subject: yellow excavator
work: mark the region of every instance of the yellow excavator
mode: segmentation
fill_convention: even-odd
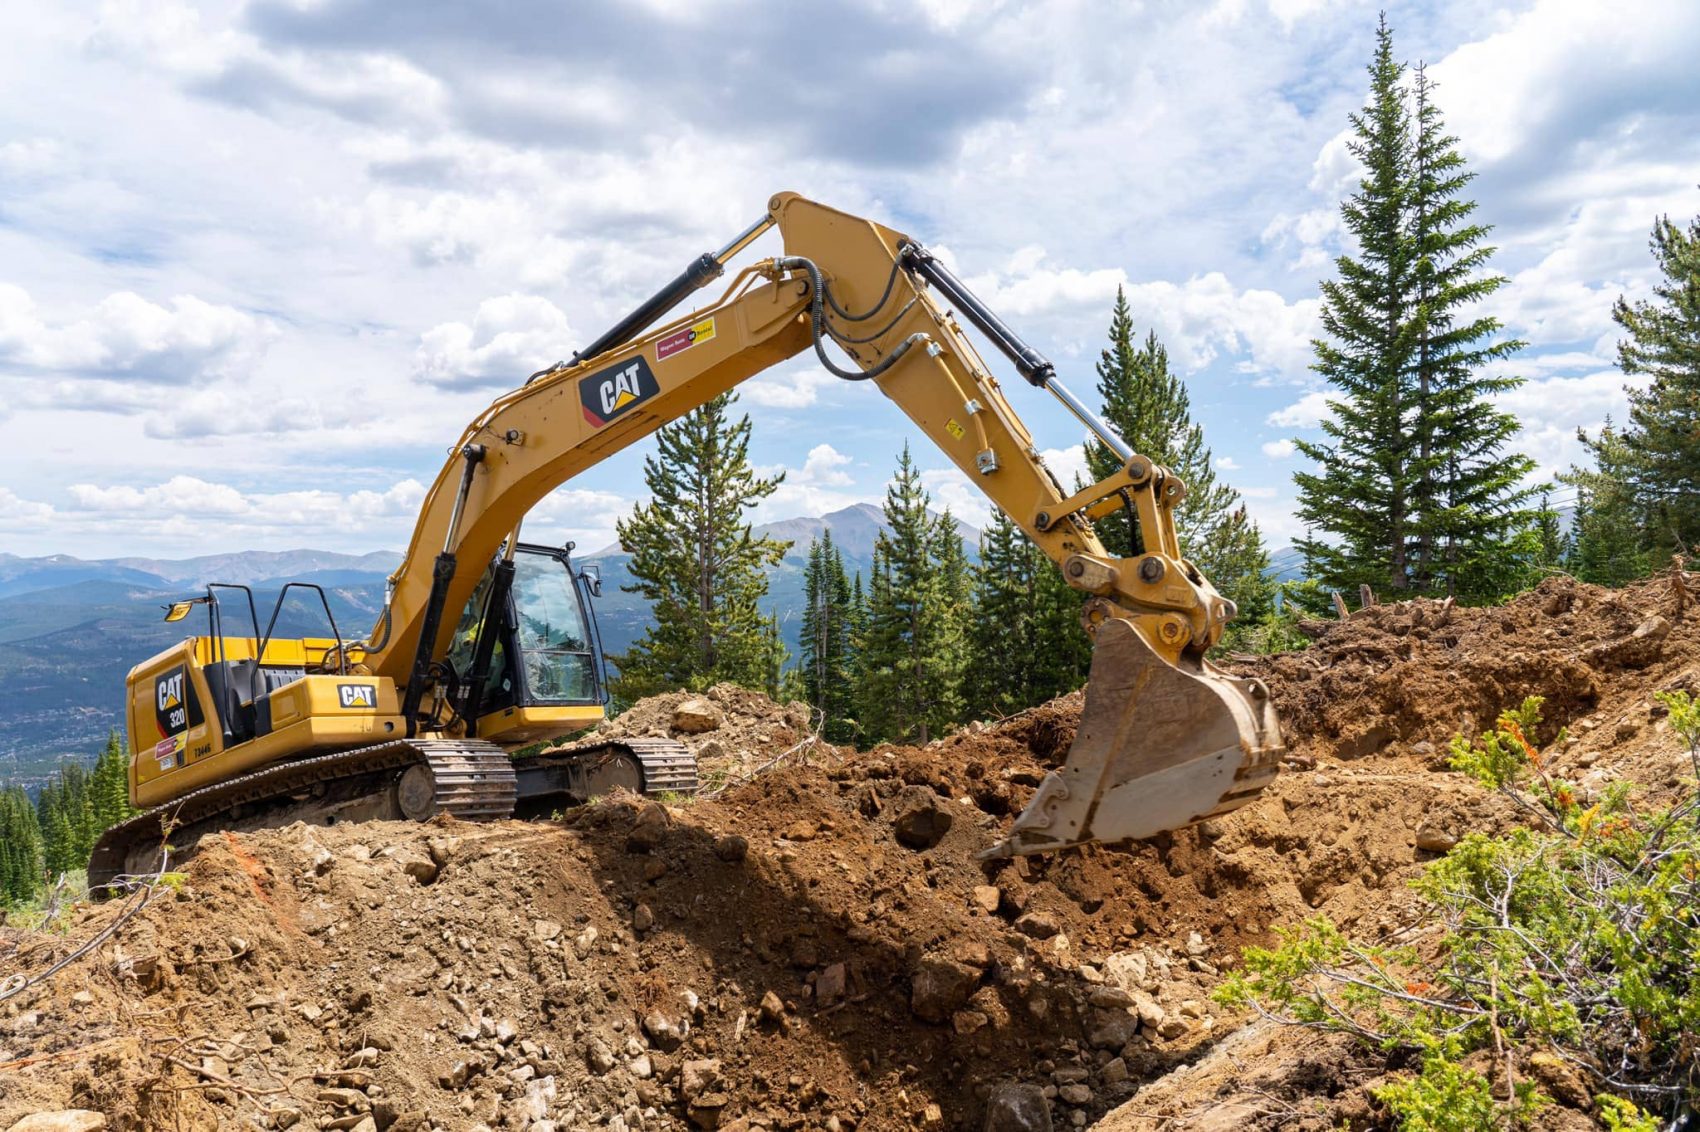
[[[789,193],[779,193],[762,217],[718,252],[700,256],[670,284],[581,351],[499,397],[468,426],[427,494],[403,562],[388,580],[384,609],[366,640],[343,640],[321,589],[304,582],[284,587],[263,631],[251,591],[221,584],[169,608],[168,621],[204,607],[208,628],[133,668],[127,682],[130,799],[145,812],[105,833],[94,849],[89,880],[97,889],[148,867],[164,839],[186,847],[205,831],[309,820],[509,816],[522,802],[588,798],[618,786],[653,794],[694,790],[695,764],[685,747],[665,740],[584,741],[516,760],[509,751],[583,731],[603,716],[605,674],[590,603],[600,581],[562,550],[520,541],[529,508],[574,476],[765,369],[810,349],[835,377],[873,383],[1048,555],[1085,600],[1083,622],[1095,645],[1079,733],[1062,769],[1048,774],[1005,838],[983,851],[989,858],[1146,837],[1243,806],[1276,776],[1283,750],[1266,687],[1218,670],[1204,658],[1236,611],[1181,553],[1173,516],[1187,489],[1176,476],[1130,449],[1059,382],[1055,369],[912,236]],[[1122,462],[1117,473],[1072,495],[1061,487],[963,327],[977,329],[1029,384],[1050,393]],[[724,275],[733,259],[773,227],[783,236],[783,253],[739,269],[716,302],[656,326],[693,293]],[[329,635],[281,640],[272,634],[286,598],[318,593]],[[1132,516],[1133,554],[1112,554],[1096,535],[1093,522],[1120,510]]]

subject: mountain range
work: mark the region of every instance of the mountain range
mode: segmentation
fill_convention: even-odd
[[[0,780],[39,780],[64,758],[86,758],[99,748],[111,728],[122,727],[123,684],[130,668],[185,635],[185,626],[161,621],[164,605],[198,593],[211,581],[251,586],[262,625],[285,581],[310,581],[323,586],[341,634],[348,639],[365,634],[381,610],[385,578],[401,560],[400,552],[380,551],[357,555],[303,549],[282,552],[252,551],[170,560],[131,557],[87,561],[63,555],[30,558],[0,553]],[[876,537],[886,526],[879,506],[859,504],[820,517],[794,517],[756,527],[756,534],[792,542],[783,560],[769,570],[769,591],[762,608],[778,617],[788,646],[796,652],[804,602],[804,570],[810,541],[829,529],[851,572],[870,570]],[[643,633],[650,615],[646,602],[621,588],[631,582],[628,556],[615,544],[578,560],[600,565],[604,585],[595,610],[607,652],[623,652]],[[278,622],[279,634],[325,634],[324,611],[293,599]],[[958,522],[971,557],[978,545],[978,529]]]

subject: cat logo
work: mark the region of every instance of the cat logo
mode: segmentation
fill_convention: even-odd
[[[623,413],[659,393],[659,385],[647,362],[640,356],[581,379],[579,385],[582,408],[586,418],[594,427],[601,427]]]
[[[202,722],[200,707],[192,685],[188,682],[185,668],[180,665],[156,677],[155,691],[156,722],[162,739],[175,736]]]
[[[376,708],[376,689],[373,685],[355,684],[338,684],[340,706],[345,709],[362,708]]]

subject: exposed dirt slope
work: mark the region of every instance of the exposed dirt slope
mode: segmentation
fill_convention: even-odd
[[[99,1109],[114,1127],[561,1128],[981,1128],[1025,1110],[1060,1127],[1150,1128],[1157,1113],[1177,1127],[1373,1125],[1369,1072],[1342,1045],[1240,1027],[1207,1002],[1220,965],[1279,925],[1321,910],[1366,937],[1403,928],[1416,911],[1403,882],[1463,830],[1504,826],[1507,808],[1439,765],[1446,740],[1530,694],[1548,694],[1551,725],[1569,723],[1580,739],[1553,756],[1580,776],[1622,773],[1665,790],[1682,768],[1650,692],[1700,680],[1700,633],[1662,582],[1615,594],[1557,581],[1498,610],[1384,607],[1327,629],[1312,650],[1247,667],[1269,680],[1299,765],[1242,812],[1123,851],[1097,849],[986,867],[971,856],[1000,833],[1073,738],[1077,697],[928,745],[855,754],[813,744],[715,799],[672,808],[613,798],[551,823],[307,826],[205,838],[179,892],[163,894],[88,955],[0,1006],[0,1128],[39,1106]],[[731,779],[798,745],[805,718],[721,691],[719,737]],[[111,905],[85,911],[64,935],[0,934],[0,974],[39,975],[119,912]],[[667,729],[677,703],[644,702],[613,728]]]

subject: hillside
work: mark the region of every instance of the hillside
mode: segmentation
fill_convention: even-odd
[[[47,777],[62,758],[84,759],[100,746],[110,729],[122,726],[122,688],[130,667],[184,635],[185,627],[161,622],[162,606],[216,581],[252,585],[263,619],[284,581],[310,581],[325,586],[342,634],[351,638],[369,629],[381,608],[384,580],[399,561],[399,553],[375,552],[359,556],[309,550],[219,554],[180,560],[130,558],[83,560],[61,555],[28,559],[0,553],[0,780],[32,782]],[[844,551],[848,570],[865,572],[871,567],[874,541],[884,519],[880,508],[859,504],[821,517],[799,517],[759,526],[756,533],[793,542],[784,560],[769,570],[769,592],[761,607],[779,618],[786,645],[796,652],[804,597],[803,571],[810,539],[829,529]],[[621,588],[630,582],[626,556],[614,545],[581,560],[600,565],[605,585],[595,608],[607,652],[623,652],[645,629],[650,614],[645,602]],[[283,632],[325,633],[323,617],[314,607],[292,604],[280,626]],[[958,523],[972,557],[978,545],[977,529]]]
[[[1406,882],[1467,830],[1505,831],[1517,820],[1510,803],[1442,767],[1434,752],[1530,693],[1549,696],[1545,762],[1592,792],[1621,775],[1667,798],[1688,772],[1651,692],[1700,683],[1700,626],[1663,580],[1612,593],[1558,579],[1497,609],[1454,609],[1434,602],[1378,607],[1324,628],[1312,649],[1241,667],[1266,679],[1286,726],[1290,765],[1263,797],[1235,814],[1133,846],[981,865],[972,854],[998,836],[1074,738],[1077,696],[916,749],[887,747],[863,754],[813,745],[716,797],[670,808],[617,797],[542,823],[305,826],[204,838],[177,893],[166,892],[56,975],[49,967],[124,913],[117,905],[79,910],[63,936],[0,929],[0,964],[29,980],[0,1036],[0,1127],[32,1108],[75,1107],[105,1113],[110,1128],[320,1127],[402,1132],[425,1128],[860,1129],[1242,1129],[1379,1127],[1372,1093],[1388,1066],[1337,1037],[1276,1029],[1226,1012],[1208,997],[1241,948],[1318,911],[1366,941],[1403,933],[1421,913]],[[795,745],[797,714],[746,696],[721,700],[729,722],[693,741],[750,774]],[[1555,1096],[1538,1127],[1593,1129],[1587,1081],[1538,1064],[1518,1066]],[[634,708],[637,729],[666,728],[665,704]]]

